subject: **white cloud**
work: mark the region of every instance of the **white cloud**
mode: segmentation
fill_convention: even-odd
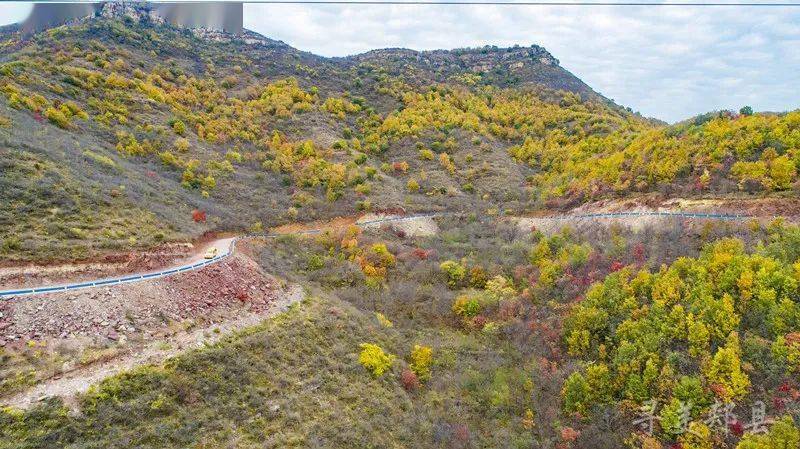
[[[0,26],[15,23],[21,22],[29,15],[32,8],[32,3],[18,2],[3,2],[0,6]]]
[[[739,107],[746,101],[758,110],[788,110],[800,107],[800,91],[792,87],[800,84],[800,53],[796,44],[800,35],[800,8],[702,7],[463,6],[383,5],[308,6],[255,4],[245,6],[246,27],[304,50],[327,56],[341,56],[376,48],[400,46],[420,50],[486,45],[541,44],[561,61],[562,65],[603,94],[648,115],[674,122],[710,110]],[[304,24],[297,23],[294,17],[304,17]]]

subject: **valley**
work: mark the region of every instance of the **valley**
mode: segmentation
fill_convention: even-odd
[[[124,14],[113,10],[26,36],[17,25],[0,30],[0,448],[260,448],[319,447],[422,448],[795,449],[800,436],[800,112],[714,111],[671,124],[648,118],[603,96],[561,66],[559,60],[539,45],[426,51],[384,49],[336,59],[318,56],[246,30],[236,35],[152,22],[146,4],[131,4]],[[763,405],[770,425],[750,428],[751,409]],[[651,406],[652,429],[641,428],[642,413]],[[726,422],[707,418],[726,406]]]

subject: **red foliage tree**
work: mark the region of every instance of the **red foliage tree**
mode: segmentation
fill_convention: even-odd
[[[646,252],[644,244],[640,242],[635,244],[632,249],[632,255],[635,261],[640,264],[646,260]]]
[[[407,368],[401,373],[400,380],[405,390],[409,391],[413,391],[419,388],[420,384],[419,380],[417,376],[414,372]]]
[[[404,172],[408,170],[408,165],[405,161],[401,161],[399,162],[394,162],[392,165],[393,170],[396,172]]]
[[[736,420],[732,422],[728,425],[728,426],[731,432],[738,437],[741,437],[744,433],[744,427],[743,425],[740,421]]]
[[[571,427],[563,427],[561,430],[561,439],[565,442],[572,442],[576,440],[580,436],[580,432],[576,430]]]
[[[420,260],[427,260],[430,254],[430,252],[424,249],[420,248],[415,248],[413,251],[413,255]]]
[[[194,222],[201,223],[199,222],[205,223],[207,218],[206,216],[206,212],[204,211],[196,209],[192,211],[192,218]]]

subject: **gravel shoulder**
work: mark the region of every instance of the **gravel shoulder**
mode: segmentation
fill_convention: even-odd
[[[213,344],[233,332],[258,324],[263,320],[287,310],[293,304],[300,302],[304,296],[302,289],[296,284],[281,291],[265,310],[258,312],[244,312],[234,319],[211,325],[180,332],[169,338],[151,342],[141,347],[131,348],[109,361],[100,362],[66,372],[59,376],[42,382],[30,389],[1,400],[2,405],[26,409],[44,398],[55,396],[62,397],[67,405],[76,406],[76,396],[87,391],[90,386],[99,382],[108,377],[142,365],[158,365],[182,352]]]
[[[587,204],[566,212],[540,211],[522,216],[507,217],[506,219],[517,224],[520,230],[527,231],[533,228],[546,233],[557,232],[565,226],[575,227],[605,225],[623,226],[634,231],[645,229],[671,226],[677,223],[699,223],[718,220],[714,218],[668,216],[659,216],[654,214],[660,212],[679,213],[738,214],[753,218],[741,218],[742,221],[755,219],[765,223],[779,217],[789,222],[800,223],[800,199],[792,198],[712,198],[686,199],[682,198],[658,199],[651,197],[643,197],[623,200],[605,200]],[[635,213],[644,215],[597,218],[585,217],[585,215],[599,213]]]

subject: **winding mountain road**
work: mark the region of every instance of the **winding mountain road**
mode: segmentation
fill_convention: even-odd
[[[203,250],[194,255],[187,261],[183,261],[181,265],[169,267],[158,271],[150,271],[139,273],[135,273],[113,278],[104,278],[93,280],[85,280],[73,283],[35,287],[27,287],[4,290],[0,290],[0,299],[5,298],[70,291],[82,289],[111,286],[121,284],[145,281],[174,275],[202,268],[219,262],[231,256],[235,250],[236,243],[239,239],[256,237],[272,238],[287,234],[249,234],[243,236],[218,239],[205,246]],[[373,220],[355,222],[357,226],[366,227],[378,225],[382,223],[427,219],[444,214],[420,214],[408,216],[380,218]],[[320,233],[323,229],[310,229],[291,233],[299,235]],[[217,254],[211,259],[204,258],[207,250],[213,247],[217,249]]]
[[[220,239],[212,242],[204,251],[194,255],[192,259],[182,265],[172,267],[159,271],[130,274],[121,277],[82,281],[77,283],[6,290],[0,290],[0,298],[7,298],[19,296],[32,295],[91,288],[143,281],[170,276],[188,271],[199,269],[226,259],[234,253],[236,244],[239,239],[257,237],[272,238],[287,234],[249,234],[243,236]],[[616,212],[558,215],[537,217],[536,220],[556,221],[561,222],[608,219],[626,219],[646,217],[698,219],[721,220],[742,220],[754,218],[748,215],[717,213],[690,212],[636,211],[634,212]],[[383,223],[429,219],[446,215],[454,215],[455,213],[445,212],[398,216],[356,222],[356,226],[365,227],[379,225]],[[218,251],[216,256],[210,259],[204,259],[205,251],[210,247],[216,247]],[[323,229],[309,229],[290,233],[296,235],[321,233]]]
[[[150,280],[198,269],[208,265],[216,263],[230,256],[234,252],[236,238],[231,237],[216,240],[207,245],[203,251],[193,255],[188,261],[184,261],[182,265],[168,268],[158,271],[150,271],[125,275],[120,277],[81,281],[76,283],[13,289],[0,291],[0,298],[70,291],[74,290]],[[213,247],[217,248],[217,255],[211,259],[205,259],[205,252]]]
[[[43,381],[30,388],[0,400],[0,405],[26,409],[47,397],[61,396],[70,407],[77,409],[75,395],[84,392],[92,385],[107,377],[144,364],[159,364],[187,349],[202,347],[213,343],[233,331],[260,323],[264,318],[285,310],[291,305],[303,299],[302,289],[297,285],[289,285],[266,313],[244,313],[234,320],[215,325],[218,332],[210,332],[204,327],[189,330],[170,337],[168,346],[161,341],[152,341],[134,349],[128,348],[112,359],[75,368]],[[198,269],[221,261],[234,254],[237,241],[244,238],[272,238],[284,235],[316,234],[324,231],[321,227],[270,234],[255,234],[219,239],[209,243],[204,248],[181,265],[159,271],[127,275],[121,278],[105,279],[62,285],[0,291],[0,297],[14,297],[105,286],[149,280]],[[754,218],[746,215],[716,214],[689,212],[675,212],[638,211],[632,212],[593,213],[543,216],[535,219],[555,223],[576,223],[607,219],[635,221],[648,217],[712,220],[742,220]],[[418,215],[381,217],[374,219],[355,221],[355,225],[365,228],[379,226],[384,223],[422,220],[456,213],[435,213]],[[218,254],[212,259],[204,259],[206,251],[212,247],[218,248]]]

